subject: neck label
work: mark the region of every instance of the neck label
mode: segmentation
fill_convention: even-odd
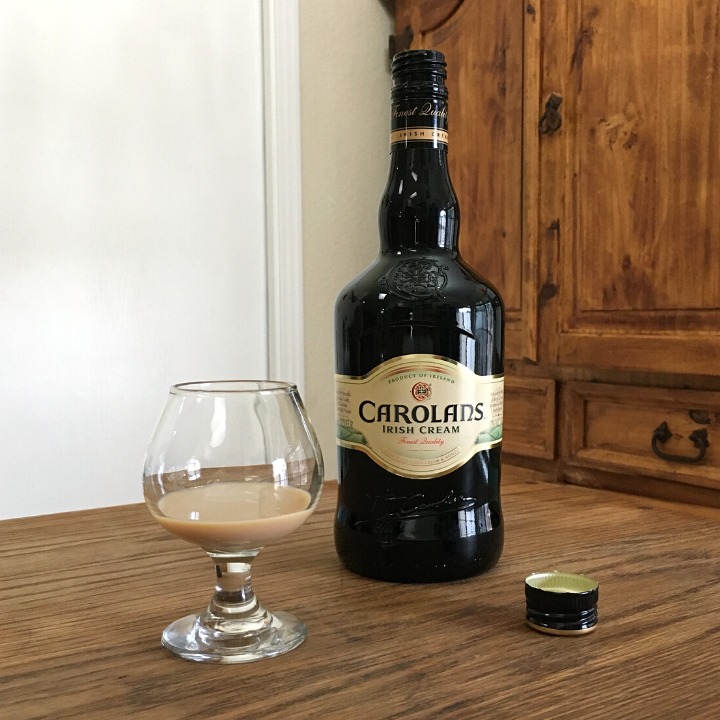
[[[391,144],[401,143],[406,144],[416,142],[429,143],[436,147],[440,145],[447,145],[448,141],[447,122],[447,102],[437,99],[423,100],[408,98],[393,103],[392,108],[391,131]]]
[[[410,127],[405,129],[393,130],[390,137],[391,144],[415,142],[419,141],[430,142],[434,144],[448,144],[448,132],[442,129],[427,127]]]

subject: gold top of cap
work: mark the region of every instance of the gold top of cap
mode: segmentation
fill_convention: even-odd
[[[558,593],[577,593],[590,592],[598,589],[598,582],[591,578],[585,575],[573,573],[556,571],[535,573],[528,576],[525,581],[527,585],[537,590]]]

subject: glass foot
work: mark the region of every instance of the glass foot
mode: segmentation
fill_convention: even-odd
[[[169,625],[162,634],[162,645],[172,653],[188,660],[202,662],[237,663],[250,662],[286,653],[301,644],[307,635],[305,624],[294,616],[285,612],[269,613],[269,622],[261,629],[248,632],[224,632],[208,629],[201,621],[201,616],[189,615],[178,620]]]

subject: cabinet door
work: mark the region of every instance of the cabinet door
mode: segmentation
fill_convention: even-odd
[[[534,291],[527,296],[523,287],[522,185],[523,24],[524,6],[522,2],[491,2],[475,0],[396,0],[396,25],[398,36],[406,38],[412,33],[412,47],[437,49],[445,54],[448,66],[449,108],[449,160],[452,180],[458,196],[461,211],[460,252],[464,260],[500,290],[507,312],[506,335],[506,356],[510,358],[535,357],[535,327],[526,318],[535,318],[535,311],[527,313],[527,302],[534,298]]]
[[[534,0],[534,20],[542,25],[541,92],[536,101],[539,114],[552,93],[562,96],[562,126],[557,132],[541,135],[539,174],[540,299],[540,359],[564,365],[716,375],[720,369],[720,0]]]

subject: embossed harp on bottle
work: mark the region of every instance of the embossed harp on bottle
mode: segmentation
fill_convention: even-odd
[[[347,568],[363,575],[388,581],[411,582],[447,581],[475,575],[495,565],[502,551],[504,530],[500,499],[500,463],[503,409],[503,305],[496,290],[467,267],[458,256],[459,207],[448,174],[447,88],[444,55],[431,50],[411,50],[395,55],[392,66],[391,171],[379,211],[380,253],[372,265],[341,292],[336,304],[336,395],[339,486],[334,535],[338,554]],[[467,238],[464,242],[483,242],[483,238]]]

